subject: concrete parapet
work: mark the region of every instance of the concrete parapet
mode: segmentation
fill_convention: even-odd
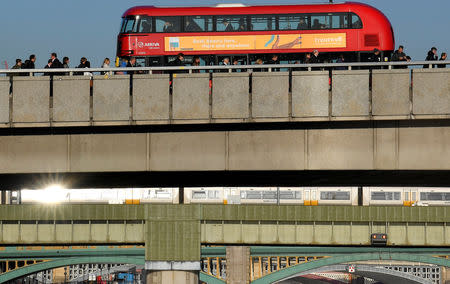
[[[309,117],[328,116],[329,112],[329,71],[305,71],[301,72],[292,72],[292,117]]]
[[[407,70],[373,70],[372,77],[372,115],[387,115],[391,116],[406,115],[410,114],[410,70],[406,69]]]
[[[210,107],[209,94],[210,96],[209,78],[209,74],[200,73],[202,74],[173,74],[173,119],[209,119]]]
[[[438,114],[450,114],[450,70],[446,69],[413,69],[413,114],[435,115]]]
[[[9,102],[10,82],[10,78],[8,77],[2,77],[4,78],[0,78],[0,123],[8,123],[9,121],[10,113],[9,115],[10,107]]]
[[[94,76],[93,89],[93,118],[95,122],[104,121],[128,121],[130,118],[130,80],[129,75],[115,75],[111,76],[107,75],[100,75],[98,76]]]
[[[363,116],[369,115],[369,70],[339,70],[337,71],[332,71],[332,115],[338,117]]]
[[[287,118],[289,115],[289,76],[288,72],[258,72],[252,74],[252,114],[253,118]]]
[[[168,74],[156,74],[152,75],[133,75],[133,120],[141,121],[158,120],[169,120],[169,110],[170,100],[169,95],[170,79]]]
[[[218,118],[241,119],[249,117],[249,74],[244,72],[240,73],[214,73],[212,81],[212,118]]]
[[[15,76],[13,80],[13,123],[36,123],[49,122],[50,120],[49,112],[50,106],[50,77],[46,76],[32,77],[25,77]]]
[[[88,122],[90,119],[90,83],[91,81],[89,76],[55,76],[53,80],[53,121],[58,122]]]

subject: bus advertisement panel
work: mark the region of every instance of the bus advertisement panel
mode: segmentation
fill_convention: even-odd
[[[320,34],[291,34],[269,35],[251,35],[207,36],[187,36],[165,37],[165,51],[202,51],[225,50],[229,51],[236,50],[261,50],[284,49],[309,49],[332,48],[347,48],[346,33],[322,33]]]

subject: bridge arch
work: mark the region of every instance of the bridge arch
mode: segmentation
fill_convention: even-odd
[[[287,279],[300,273],[313,270],[325,266],[329,266],[344,263],[357,261],[380,260],[391,260],[426,263],[442,266],[450,267],[450,260],[442,258],[425,255],[417,255],[401,253],[366,253],[362,254],[354,254],[338,255],[304,263],[289,267],[267,275],[251,282],[253,284],[263,284],[272,283],[286,279]]]
[[[208,284],[225,284],[226,282],[220,279],[214,277],[210,275],[203,272],[200,272],[199,275],[199,280]]]
[[[33,265],[26,266],[0,275],[0,283],[4,283],[27,275],[50,269],[72,265],[81,264],[97,263],[114,264],[126,264],[145,265],[144,257],[136,257],[120,256],[116,257],[106,256],[96,256],[92,257],[74,257],[57,259],[38,263]]]

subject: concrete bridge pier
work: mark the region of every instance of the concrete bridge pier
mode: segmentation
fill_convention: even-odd
[[[146,261],[145,267],[147,271],[146,276],[146,283],[151,284],[195,284],[199,283],[200,262],[194,261]]]
[[[152,271],[148,271],[146,278],[147,284],[198,284],[199,282],[198,271],[158,271],[154,270]]]

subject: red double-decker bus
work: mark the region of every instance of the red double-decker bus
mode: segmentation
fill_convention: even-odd
[[[256,6],[245,6],[241,4],[221,5],[214,7],[188,7],[164,8],[149,6],[132,7],[124,13],[120,32],[118,36],[117,57],[136,57],[142,66],[158,66],[167,64],[180,52],[184,53],[187,59],[195,55],[200,56],[206,65],[217,64],[224,57],[238,58],[244,64],[250,64],[257,58],[266,58],[273,54],[279,54],[283,62],[301,62],[305,54],[316,49],[320,51],[323,60],[331,61],[343,53],[347,60],[360,61],[377,47],[387,58],[394,49],[394,38],[392,26],[384,14],[375,8],[362,3]]]

